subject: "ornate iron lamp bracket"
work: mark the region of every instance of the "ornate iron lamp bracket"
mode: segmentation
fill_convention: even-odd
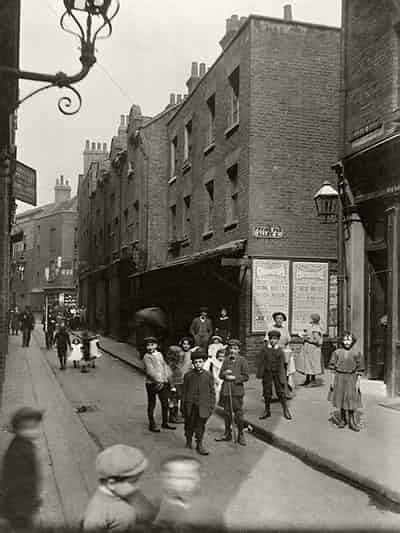
[[[95,40],[108,38],[112,33],[112,27],[111,22],[118,13],[120,6],[119,0],[104,0],[100,8],[95,0],[86,0],[84,8],[80,9],[74,8],[74,0],[64,0],[65,10],[60,20],[60,25],[63,30],[73,35],[79,39],[81,52],[80,60],[82,67],[80,71],[74,75],[68,75],[61,71],[55,74],[39,73],[17,69],[5,66],[0,66],[0,76],[7,76],[13,78],[45,83],[46,85],[36,89],[18,101],[15,106],[14,111],[24,102],[39,93],[53,87],[71,90],[76,99],[75,105],[72,97],[64,95],[58,101],[58,109],[65,115],[74,115],[80,110],[82,103],[81,95],[73,85],[83,80],[96,62],[95,49]],[[75,12],[76,11],[86,14],[86,23],[82,24]],[[74,29],[67,25],[72,22]]]

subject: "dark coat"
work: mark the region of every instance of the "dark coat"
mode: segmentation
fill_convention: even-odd
[[[16,436],[11,442],[3,460],[3,499],[4,515],[13,523],[17,518],[33,516],[40,504],[39,496],[40,482],[40,470],[33,443],[29,440],[21,437]]]
[[[68,349],[66,348],[72,349],[69,333],[64,329],[60,329],[56,334],[54,338],[54,343],[58,346],[56,347],[60,350],[66,351]]]
[[[199,416],[202,418],[208,418],[212,413],[215,407],[216,401],[216,397],[213,376],[207,371],[199,372],[192,370],[184,375],[183,394],[182,401],[184,413],[190,413],[198,391],[199,395]]]
[[[219,317],[216,322],[215,327],[215,334],[216,334],[222,337],[224,341],[228,340],[231,336],[232,332],[232,325],[231,320],[228,316],[226,319],[221,319],[221,317]]]
[[[273,357],[279,357],[279,373],[281,382],[284,383],[286,382],[285,361],[285,355],[281,347],[273,348],[268,346],[264,346],[258,355],[256,360],[257,366],[256,378],[263,379],[264,375],[272,372],[272,363]]]
[[[198,318],[194,318],[191,324],[190,328],[190,332],[191,334],[194,338],[196,342],[196,344],[200,341],[199,336],[202,325],[202,322],[199,316]],[[211,319],[207,318],[206,317],[205,324],[205,329],[207,333],[205,334],[209,337],[207,338],[209,339],[213,333],[213,325]]]
[[[227,370],[231,370],[236,379],[235,381],[229,382],[224,381],[221,391],[221,396],[228,396],[229,392],[229,388],[228,383],[232,384],[231,385],[232,396],[244,397],[244,383],[249,380],[249,369],[247,361],[244,357],[238,356],[234,361],[227,357],[224,361],[222,365],[219,377],[220,379],[224,380],[224,375]]]
[[[21,313],[20,319],[21,325],[21,329],[33,330],[34,328],[34,316],[32,312],[28,312],[24,311],[26,312]]]

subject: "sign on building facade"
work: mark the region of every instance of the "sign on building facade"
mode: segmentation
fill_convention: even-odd
[[[284,312],[288,317],[289,311],[289,261],[285,261],[264,259],[253,259],[252,284],[252,333],[263,333],[272,320],[272,313],[278,310]]]
[[[293,262],[293,303],[291,327],[292,333],[302,333],[309,323],[311,314],[316,313],[320,315],[322,328],[326,331],[328,324],[327,316],[328,308],[328,280],[329,270],[328,263],[304,262]]]
[[[277,224],[268,224],[266,225],[255,225],[253,228],[253,234],[255,238],[262,239],[281,239],[283,236],[283,230],[281,226]]]
[[[34,206],[37,206],[37,185],[36,170],[18,161],[17,160],[13,182],[13,194],[15,199]]]

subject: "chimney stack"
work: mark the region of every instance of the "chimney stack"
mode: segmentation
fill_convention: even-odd
[[[239,20],[239,16],[235,14],[230,17],[231,18],[226,19],[226,30],[225,34],[220,41],[220,45],[223,50],[225,50],[232,39],[239,30],[243,22],[246,17],[241,17]]]
[[[292,12],[292,8],[291,4],[287,4],[285,5],[284,6],[284,20],[287,21],[292,21],[293,19]]]
[[[169,105],[171,106],[175,106],[176,104],[176,98],[174,93],[171,93],[170,96],[170,101]]]
[[[92,162],[103,161],[108,158],[107,143],[93,142],[86,140],[85,143],[85,148],[83,152],[83,175],[86,176],[88,170]]]
[[[189,93],[191,93],[197,84],[200,78],[199,77],[199,67],[197,62],[192,62],[191,71],[191,75],[186,84],[188,89]]]
[[[177,94],[177,102],[175,103],[180,104],[182,103],[182,94]]]
[[[55,204],[59,204],[65,201],[70,200],[71,196],[71,188],[67,179],[65,183],[64,182],[64,177],[65,176],[61,175],[59,181],[57,178],[56,183],[54,190],[55,194]]]

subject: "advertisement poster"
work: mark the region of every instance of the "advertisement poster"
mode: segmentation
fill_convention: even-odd
[[[252,307],[252,331],[255,333],[264,333],[269,325],[272,321],[272,313],[278,311],[283,311],[288,317],[289,305],[289,261],[272,260],[262,259],[253,259],[253,284]]]
[[[327,330],[328,292],[328,263],[303,262],[293,262],[293,301],[292,322],[291,333],[302,333],[309,323],[311,314],[316,313],[320,315],[321,319],[321,325],[324,331]]]

